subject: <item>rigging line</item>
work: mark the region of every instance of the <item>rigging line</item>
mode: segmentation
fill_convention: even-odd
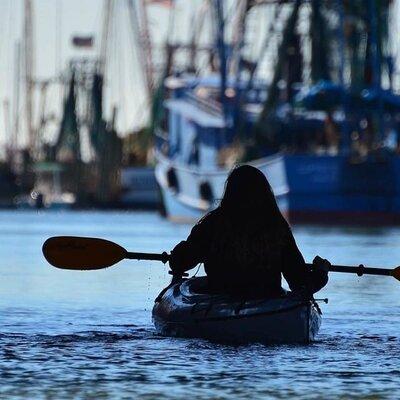
[[[396,24],[394,21],[399,21],[400,15],[400,7],[399,2],[400,1],[396,0],[392,7],[393,7],[393,11],[392,15],[398,16],[396,17],[398,18],[392,17],[392,22],[395,33],[393,34],[391,38],[394,56],[393,58],[394,60],[394,70],[393,75],[398,75],[399,73],[400,51],[400,47],[397,40],[396,39],[398,36],[400,31],[399,27],[399,23]],[[398,87],[394,87],[395,90],[399,89]]]
[[[274,17],[270,23],[268,29],[264,42],[261,48],[261,51],[257,59],[258,60],[254,71],[252,75],[253,77],[256,76],[259,66],[264,58],[270,45],[272,42],[271,38],[277,34],[277,24],[274,24],[274,21],[278,20],[282,17],[283,11],[284,6],[283,8],[280,4],[275,8]]]
[[[105,77],[106,70],[106,66],[107,60],[109,47],[108,38],[110,31],[110,17],[112,13],[113,5],[113,0],[104,0],[102,10],[102,30],[101,34],[100,53],[100,73]]]
[[[161,75],[165,74],[169,75],[172,69],[174,63],[173,62],[174,54],[175,50],[169,48],[173,43],[172,37],[174,33],[174,29],[176,20],[176,14],[177,10],[175,7],[175,3],[173,3],[169,11],[168,18],[167,35],[163,47],[165,48],[163,57],[164,65],[162,68],[162,72]],[[161,76],[161,80],[165,77]],[[169,65],[166,64],[169,63]]]
[[[9,1],[8,13],[8,17],[7,22],[8,26],[6,25],[8,29],[8,33],[5,37],[11,38],[12,36],[12,32],[14,25],[14,9],[13,5],[12,0]],[[10,52],[13,52],[9,45],[13,42],[12,41],[8,41],[8,47],[6,51],[7,55],[6,60],[6,69],[8,77],[11,77],[13,72],[12,63],[13,57],[10,57]],[[12,89],[12,84],[13,80],[11,79],[7,79],[7,97],[11,97]]]
[[[196,50],[195,52],[196,44],[196,20],[197,8],[195,4],[196,3],[192,3],[190,19],[189,31],[187,35],[190,39],[189,40],[189,50],[187,53],[187,65],[186,69],[194,69],[195,62],[196,56],[195,58]]]
[[[122,124],[123,128],[121,129],[127,130],[127,120],[126,97],[126,91],[124,86],[125,74],[125,64],[126,62],[125,53],[121,47],[123,46],[118,46],[119,48],[120,58],[117,63],[118,65],[118,70],[119,92],[120,96],[119,105],[120,112],[117,113],[117,121],[122,118]],[[124,43],[123,39],[123,35],[124,31],[123,30],[124,26],[123,20],[121,15],[121,24],[119,24],[119,28],[117,32],[118,38],[117,43]],[[123,3],[119,2],[120,8],[120,15],[122,10],[121,7]],[[122,117],[118,117],[122,114]]]
[[[8,39],[7,44],[2,45],[0,49],[0,60],[5,58],[5,81],[6,79],[5,91],[2,103],[0,108],[0,112],[2,111],[4,115],[4,118],[2,118],[3,126],[2,132],[4,132],[4,143],[7,148],[10,144],[11,140],[11,132],[9,104],[9,100],[15,96],[13,92],[13,87],[14,79],[12,78],[13,74],[13,62],[14,57],[11,56],[12,52],[12,48],[11,47],[12,41]],[[13,19],[14,15],[11,0],[8,3],[8,14],[4,13],[5,15],[9,14],[5,25],[4,23],[4,34],[8,29],[8,33],[1,36],[3,37],[12,38]],[[1,53],[3,53],[7,56],[1,57]]]
[[[0,14],[5,16],[4,17],[6,20],[4,24],[2,20],[2,22],[0,25],[0,59],[8,59],[8,57],[3,57],[3,51],[8,54],[8,48],[6,51],[5,46],[6,48],[5,43],[9,44],[10,41],[5,39],[7,37],[6,32],[7,29],[9,29],[8,24],[10,20],[10,16],[11,2],[13,0],[9,0],[8,4],[8,8],[7,5],[6,4],[5,9],[7,6],[8,10],[8,12],[0,13]],[[9,17],[7,19],[7,15],[8,13]]]
[[[175,3],[173,2],[169,12],[168,19],[168,26],[167,31],[166,42],[167,44],[171,44],[172,39],[171,36],[173,35],[174,31],[175,22],[176,18],[176,13],[177,11],[175,7]]]
[[[134,40],[138,38],[138,33],[136,23],[136,15],[133,8],[135,4],[130,0],[125,0],[128,7],[129,24],[129,28],[130,34],[128,35],[131,48],[132,60],[132,67],[135,74],[130,74],[135,77],[132,80],[132,85],[133,93],[137,93],[137,87],[141,88],[142,93],[146,93],[143,103],[146,108],[146,113],[143,113],[142,107],[137,107],[138,101],[137,97],[134,96],[135,109],[135,113],[133,121],[137,121],[139,113],[142,115],[142,119],[147,118],[148,111],[147,111],[151,100],[147,91],[146,76],[143,66],[143,60],[141,64],[141,59],[140,48],[138,48],[138,40]]]
[[[110,110],[117,106],[120,98],[120,95],[118,87],[119,79],[118,75],[119,71],[119,65],[120,61],[118,58],[119,54],[118,50],[119,50],[118,42],[119,32],[118,25],[116,22],[118,19],[118,12],[119,14],[118,5],[121,2],[114,2],[114,6],[112,14],[111,23],[111,35],[112,39],[111,42],[113,55],[112,60],[109,61],[113,63],[113,68],[114,74],[108,78],[109,84],[112,89],[112,97],[111,95],[112,102],[110,105]]]
[[[96,15],[93,21],[92,29],[91,30],[92,32],[96,32],[96,38],[101,36],[102,18],[102,14],[104,6],[102,7],[101,5],[96,8]],[[95,39],[95,46],[97,51],[100,51],[100,47],[101,41]]]
[[[209,61],[206,59],[204,59],[202,60],[203,64],[197,67],[196,72],[196,77],[200,76],[201,73],[205,71],[206,71],[207,66],[209,65]]]
[[[229,23],[234,17],[238,7],[237,6],[237,1],[234,1],[231,5],[229,9],[227,11],[225,15],[224,22],[224,24],[229,24]]]
[[[61,45],[62,25],[62,21],[61,17],[62,13],[62,0],[56,0],[55,5],[55,61],[55,76],[57,77],[60,75],[61,71]]]
[[[146,95],[151,99],[152,89],[152,74],[148,67],[152,61],[152,57],[151,52],[148,51],[150,43],[149,44],[147,33],[147,25],[144,20],[141,27],[139,23],[141,16],[145,19],[147,15],[142,8],[145,5],[142,3],[138,4],[132,0],[128,0],[128,8],[132,35],[134,39],[135,54],[137,54],[138,62],[142,77],[142,81],[145,86]],[[139,5],[140,9],[137,8]]]
[[[199,14],[195,22],[194,27],[192,40],[192,44],[195,50],[199,47],[200,39],[203,29],[205,20],[206,12],[207,12],[209,7],[209,3],[207,0],[203,0],[203,1],[199,9],[198,14]],[[199,69],[200,68],[195,65],[196,63],[194,59],[193,62],[193,64],[195,68],[195,75],[199,77]],[[198,61],[199,57],[196,50],[193,57],[193,60],[194,58]]]
[[[55,76],[59,81],[56,87],[57,99],[54,103],[57,103],[57,107],[61,110],[63,106],[63,94],[62,71],[62,62],[63,64],[62,58],[63,54],[62,49],[62,0],[56,0],[55,7],[56,14],[55,16],[56,24],[55,53]]]
[[[176,9],[174,3],[170,9],[168,17],[168,23],[166,40],[166,44],[171,44],[172,40],[172,36],[174,32],[175,23],[176,17]]]
[[[103,114],[105,119],[107,119],[107,111],[106,111],[113,102],[116,93],[114,81],[112,78],[116,76],[116,65],[115,61],[116,59],[115,32],[115,25],[114,21],[115,15],[115,4],[113,0],[108,0],[108,19],[106,29],[106,41],[104,45],[105,52],[104,63],[105,63],[103,73],[103,99],[107,99],[106,104],[103,104]],[[108,95],[104,94],[108,92]]]

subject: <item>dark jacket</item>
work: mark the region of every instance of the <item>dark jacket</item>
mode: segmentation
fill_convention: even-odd
[[[312,271],[305,263],[304,259],[296,244],[292,233],[287,223],[282,218],[282,222],[275,230],[273,235],[268,233],[263,222],[226,218],[220,208],[209,214],[194,226],[187,240],[179,243],[171,253],[170,266],[174,273],[182,273],[194,267],[200,263],[204,263],[210,289],[214,291],[248,295],[269,295],[274,296],[282,293],[281,282],[282,274],[292,291],[302,291],[312,294],[321,289],[328,281],[327,273],[319,270]]]

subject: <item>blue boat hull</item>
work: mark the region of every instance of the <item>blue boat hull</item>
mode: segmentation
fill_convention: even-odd
[[[338,224],[393,225],[400,224],[400,159],[396,156],[388,156],[383,159],[372,159],[361,162],[351,162],[347,156],[283,155],[286,177],[289,192],[277,196],[278,205],[282,211],[289,219],[291,223],[319,223]],[[167,217],[172,220],[179,222],[192,222],[199,219],[208,209],[183,201],[175,191],[161,184],[161,194]]]
[[[394,155],[381,158],[370,159],[358,162],[352,161],[346,156],[284,155],[289,192],[288,198],[289,216],[291,222],[346,223],[379,224],[400,224],[400,158]]]

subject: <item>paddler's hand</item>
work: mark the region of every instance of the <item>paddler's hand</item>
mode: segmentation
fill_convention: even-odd
[[[317,255],[314,259],[313,262],[313,268],[315,271],[328,273],[330,268],[331,264],[327,259],[324,259]]]
[[[184,241],[182,241],[171,251],[169,259],[169,265],[174,275],[182,275],[185,270],[185,261],[186,249],[186,245]]]

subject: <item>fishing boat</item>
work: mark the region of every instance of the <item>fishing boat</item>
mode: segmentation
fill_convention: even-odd
[[[162,83],[162,93],[169,93],[164,99],[158,113],[163,116],[155,131],[155,156],[156,160],[155,175],[160,188],[165,214],[171,220],[182,222],[194,221],[216,206],[224,191],[224,184],[229,173],[235,165],[245,162],[258,168],[265,174],[270,183],[282,213],[287,214],[287,202],[288,186],[282,154],[277,148],[259,148],[251,154],[245,148],[256,139],[252,131],[259,109],[258,105],[266,95],[266,83],[257,80],[247,81],[243,81],[238,77],[228,76],[225,55],[225,44],[223,40],[222,2],[216,2],[220,30],[215,48],[219,55],[221,68],[219,72],[203,76],[187,72],[166,77]]]
[[[199,154],[206,153],[207,160],[198,165],[188,164],[178,156],[171,158],[160,151],[156,151],[157,164],[155,170],[155,175],[161,190],[162,202],[167,217],[171,220],[177,222],[191,222],[198,219],[204,214],[216,206],[218,200],[222,198],[225,182],[231,168],[222,168],[217,165],[218,150],[212,154],[212,149],[203,143],[198,143]],[[260,170],[267,176],[276,197],[278,205],[283,214],[287,215],[287,197],[288,189],[282,156],[279,153],[259,159],[253,160],[249,163]],[[201,130],[203,126],[199,125],[197,129]]]
[[[163,117],[156,131],[156,177],[160,187],[167,217],[176,220],[196,218],[215,206],[223,191],[223,183],[233,165],[242,162],[260,166],[271,183],[281,209],[288,215],[290,222],[400,224],[400,130],[399,126],[400,104],[396,59],[391,53],[390,12],[392,5],[390,1],[327,2],[318,0],[306,1],[294,0],[278,2],[238,2],[238,7],[228,15],[223,1],[210,2],[216,27],[214,41],[209,51],[211,61],[208,70],[193,73],[187,68],[177,68],[166,73],[162,83],[164,96],[160,113]],[[269,25],[253,18],[264,15],[257,7],[269,8]],[[255,55],[250,53],[251,44],[256,47],[257,36],[266,38]],[[276,62],[269,62],[269,74],[262,74],[262,66],[267,58]],[[193,41],[191,49],[202,51]],[[307,21],[307,29],[303,24],[302,15]]]
[[[220,342],[244,343],[249,342],[274,343],[309,343],[315,340],[321,323],[321,312],[314,300],[299,297],[289,292],[279,298],[253,299],[234,298],[227,295],[207,293],[206,284],[206,277],[197,277],[178,282],[168,287],[156,300],[152,314],[155,327],[158,333],[165,336],[193,338],[203,338]]]
[[[159,191],[154,172],[154,168],[143,166],[132,166],[128,167],[121,168],[121,190],[120,203],[124,208],[155,209],[159,206]]]

